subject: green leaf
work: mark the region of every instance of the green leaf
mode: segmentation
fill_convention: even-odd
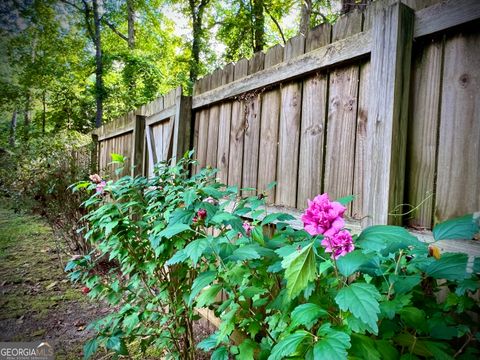
[[[386,340],[375,340],[375,345],[381,356],[381,359],[384,359],[395,360],[399,358],[399,354],[396,348],[392,345],[390,341]]]
[[[466,270],[468,259],[468,254],[452,253],[447,253],[442,255],[440,259],[433,262],[429,265],[425,271],[427,275],[437,279],[458,280],[462,280],[468,277]]]
[[[177,264],[186,260],[188,257],[183,248],[182,250],[177,251],[166,263],[167,266],[169,266]]]
[[[197,348],[208,352],[209,351],[213,349],[213,348],[217,346],[217,343],[218,333],[214,333],[197,344]]]
[[[339,271],[342,275],[347,277],[351,275],[357,271],[362,265],[370,261],[370,260],[376,255],[372,253],[368,254],[364,254],[361,250],[356,250],[349,253],[337,259],[336,262]]]
[[[126,161],[125,160],[124,156],[115,153],[111,153],[112,164],[113,163],[117,163],[122,164]]]
[[[208,246],[209,242],[207,238],[202,238],[195,240],[188,244],[184,249],[185,253],[192,261],[194,266],[195,266],[205,250]]]
[[[197,276],[193,282],[192,287],[191,293],[189,298],[189,302],[191,305],[191,303],[196,296],[207,286],[211,284],[215,279],[217,275],[217,271],[206,271]]]
[[[186,191],[183,194],[182,198],[185,204],[185,207],[189,207],[196,199],[197,198],[195,189],[190,189]]]
[[[211,356],[211,360],[228,360],[228,350],[225,346],[221,346],[223,347],[220,347],[213,352]]]
[[[295,352],[297,348],[307,337],[311,337],[311,334],[302,330],[296,332],[287,336],[280,341],[272,348],[272,352],[268,358],[268,360],[280,360],[290,355]]]
[[[427,325],[426,321],[425,312],[415,307],[405,307],[399,311],[400,316],[403,322],[410,327],[419,331],[426,332],[427,330]]]
[[[165,238],[169,239],[176,235],[180,233],[191,229],[189,225],[181,223],[175,223],[171,225],[170,225],[159,233],[158,236],[161,238]]]
[[[437,224],[432,230],[432,234],[435,240],[462,239],[471,240],[476,233],[480,231],[479,226],[476,220],[473,216],[473,214],[469,214],[464,216],[456,218],[450,219],[441,223]]]
[[[375,344],[373,339],[367,336],[359,334],[351,334],[351,349],[350,353],[355,355],[362,359],[367,360],[382,360],[380,354],[375,347]]]
[[[84,360],[88,359],[97,351],[98,347],[98,342],[96,338],[92,338],[94,339],[89,340],[84,344],[83,349],[83,356]]]
[[[381,254],[385,256],[390,253],[394,253],[400,249],[405,249],[410,246],[426,247],[426,245],[420,242],[416,237],[412,235],[405,229],[403,227],[386,225],[378,225],[374,226],[371,226],[362,231],[355,244],[368,252],[381,252]]]
[[[354,283],[347,287],[342,288],[338,293],[335,299],[336,302],[343,311],[349,310],[352,314],[370,326],[375,332],[376,335],[378,331],[377,321],[380,310],[378,301],[381,296],[376,287],[370,284],[362,283]]]
[[[128,334],[132,332],[132,331],[139,322],[139,317],[137,313],[132,313],[124,318],[123,320],[123,324],[126,330],[127,335]]]
[[[237,355],[236,359],[239,360],[249,360],[254,359],[254,352],[257,347],[256,343],[249,339],[245,339],[239,346],[239,355]]]
[[[250,245],[246,245],[236,249],[228,259],[228,260],[233,261],[240,261],[258,259],[260,258],[260,254],[256,250],[255,246]]]
[[[304,325],[308,330],[312,327],[319,317],[329,314],[324,310],[319,305],[311,303],[307,303],[298,306],[292,311],[291,316],[292,322],[292,326]]]
[[[338,202],[343,205],[346,205],[353,201],[355,199],[355,195],[351,195],[347,196],[340,198],[334,201]]]
[[[394,286],[394,290],[396,294],[404,294],[410,292],[413,288],[419,284],[420,284],[421,280],[422,280],[420,275],[412,275],[402,276],[392,275],[388,278],[391,284],[393,281]]]
[[[214,284],[208,288],[203,291],[197,299],[197,304],[196,306],[200,308],[209,305],[215,301],[217,294],[221,291],[222,287],[218,284]]]
[[[288,221],[295,220],[295,217],[291,216],[293,215],[282,213],[273,213],[268,215],[266,215],[261,224],[262,226],[265,225],[270,224],[277,221]]]
[[[125,344],[123,339],[118,336],[114,336],[109,338],[106,344],[107,349],[108,349],[112,350],[121,355],[128,355],[128,351]]]
[[[313,242],[300,251],[295,251],[284,259],[282,262],[282,266],[285,270],[285,278],[287,281],[287,295],[289,299],[292,299],[305,289],[310,281],[314,281],[316,274],[315,256],[313,248]]]
[[[393,319],[398,312],[404,307],[410,303],[411,293],[407,295],[398,295],[393,299],[387,299],[380,303],[380,307],[382,315],[389,319]]]
[[[313,351],[314,355],[314,359],[344,360],[347,359],[347,349],[350,348],[350,339],[349,335],[343,332],[335,330],[330,328],[330,323],[322,326],[319,330],[319,334],[322,338],[314,346]]]
[[[255,226],[252,231],[251,234],[252,238],[258,243],[263,246],[264,244],[265,246],[265,242],[263,234],[263,228],[260,226]]]

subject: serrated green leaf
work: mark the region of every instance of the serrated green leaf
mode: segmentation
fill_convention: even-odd
[[[348,310],[355,316],[370,326],[375,332],[376,335],[378,331],[377,321],[378,319],[378,313],[380,313],[379,303],[378,301],[381,296],[376,287],[370,284],[362,283],[355,283],[340,290],[335,298],[336,302],[343,311]]]
[[[125,330],[127,334],[131,333],[131,332],[139,322],[139,318],[137,313],[132,313],[124,318],[123,320],[123,324],[125,328]]]
[[[196,306],[200,308],[203,307],[207,306],[214,302],[218,293],[220,292],[222,287],[218,284],[215,284],[206,289],[198,296],[197,300],[197,304]]]
[[[350,343],[350,339],[349,335],[343,332],[335,330],[330,328],[329,323],[328,326],[322,326],[319,332],[321,338],[314,346],[313,351],[314,359],[344,360],[347,359],[347,350],[351,347]]]
[[[282,262],[282,266],[285,270],[285,278],[287,281],[287,295],[289,299],[292,299],[305,289],[310,281],[314,281],[316,274],[315,256],[313,248],[313,242],[300,251],[296,251],[285,258]]]
[[[375,344],[373,339],[367,336],[359,334],[351,334],[351,354],[354,354],[360,358],[364,360],[382,360],[380,354],[375,347]]]
[[[291,216],[293,215],[282,213],[273,213],[268,215],[266,215],[261,224],[262,226],[265,225],[270,224],[277,221],[288,221],[295,220],[295,217]]]
[[[389,319],[393,319],[398,312],[404,307],[410,303],[411,293],[407,295],[398,295],[393,299],[386,300],[380,303],[380,308],[381,312],[385,317]]]
[[[268,360],[280,360],[290,355],[295,352],[298,346],[309,337],[311,337],[311,334],[302,330],[301,330],[289,335],[281,340],[272,348],[272,352],[268,358]]]
[[[343,205],[346,205],[353,201],[355,199],[355,195],[350,195],[334,200],[337,202],[338,202]]]
[[[182,198],[186,207],[188,207],[195,201],[197,197],[195,189],[190,189],[184,192]]]
[[[480,231],[479,225],[474,218],[472,213],[464,216],[451,219],[438,224],[433,228],[432,233],[435,240],[464,239],[469,240],[473,239],[474,235]]]
[[[119,163],[121,164],[125,162],[125,160],[124,156],[115,153],[111,153],[111,158],[113,163]]]
[[[177,251],[166,263],[167,266],[169,266],[177,264],[186,260],[188,257],[183,248],[182,250]]]
[[[207,238],[202,238],[195,240],[188,244],[184,249],[185,254],[192,260],[194,266],[195,266],[205,250],[209,245],[209,242]]]
[[[399,354],[397,350],[395,348],[390,341],[386,340],[375,340],[375,345],[381,356],[381,359],[388,359],[395,360],[399,358]]]
[[[400,317],[404,323],[412,328],[423,332],[427,332],[427,325],[426,321],[425,312],[415,307],[405,307],[399,311]]]
[[[213,348],[217,346],[217,341],[218,333],[214,333],[197,344],[197,348],[205,351],[209,351],[213,349]]]
[[[302,304],[298,306],[292,311],[291,316],[292,322],[292,326],[304,325],[309,330],[317,320],[320,317],[328,314],[326,310],[322,309],[319,305],[311,303],[305,303],[307,304]]]
[[[347,277],[351,275],[357,271],[360,267],[370,261],[376,255],[372,253],[366,254],[359,250],[354,251],[349,253],[341,257],[336,260],[337,267],[339,271],[342,275]]]
[[[94,339],[89,340],[84,344],[83,349],[83,356],[84,360],[86,360],[88,359],[97,351],[98,347],[98,342],[96,338],[92,338]]]
[[[228,350],[225,346],[221,346],[223,347],[220,347],[213,352],[211,356],[211,360],[228,360]]]
[[[390,253],[394,253],[399,250],[408,248],[409,246],[426,247],[426,244],[420,242],[416,237],[412,235],[403,227],[386,225],[378,225],[374,226],[371,226],[362,231],[355,243],[366,252],[380,252],[384,257]]]
[[[452,253],[446,253],[438,260],[434,261],[429,265],[425,271],[427,275],[437,279],[458,280],[462,280],[468,277],[466,269],[468,260],[468,254]]]
[[[391,275],[389,278],[390,283],[394,283],[394,290],[396,294],[402,294],[407,293],[420,283],[422,279],[420,275],[409,275],[405,276]]]
[[[193,300],[204,288],[212,283],[215,279],[217,275],[217,271],[206,271],[197,276],[193,282],[192,287],[191,293],[189,299],[189,304],[191,304]]]
[[[265,245],[265,242],[263,234],[263,230],[261,226],[258,226],[254,227],[251,233],[251,235],[254,241],[255,241],[261,245]]]
[[[107,349],[113,350],[114,351],[118,354],[123,355],[128,355],[128,351],[125,344],[123,339],[121,337],[117,336],[113,336],[108,339],[106,345]]]
[[[236,357],[237,360],[249,360],[254,359],[254,352],[257,347],[256,343],[249,339],[245,339],[239,346],[239,353]]]
[[[228,259],[230,261],[240,261],[258,259],[260,258],[260,254],[256,250],[255,246],[251,245],[246,245],[236,249]]]
[[[171,225],[170,225],[159,233],[158,232],[158,236],[161,238],[165,238],[169,239],[178,234],[191,229],[189,225],[181,223],[175,223]]]

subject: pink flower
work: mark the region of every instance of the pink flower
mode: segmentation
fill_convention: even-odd
[[[201,220],[205,218],[206,218],[207,214],[207,211],[204,209],[199,209],[197,212],[198,219]]]
[[[101,182],[97,184],[96,191],[96,193],[100,194],[104,192],[104,187],[106,186],[106,182],[102,180]]]
[[[321,195],[317,195],[312,201],[308,199],[308,206],[301,218],[304,224],[304,229],[311,235],[317,235],[322,234],[326,237],[331,236],[335,234],[344,227],[345,223],[343,217],[346,209],[341,203],[330,201],[327,193]]]
[[[102,178],[97,174],[93,174],[89,176],[89,178],[93,183],[98,184],[102,182]]]
[[[336,259],[354,250],[354,246],[351,234],[346,230],[341,230],[335,234],[324,238],[321,243],[325,248],[326,252],[332,253],[333,258]]]
[[[210,197],[208,197],[204,199],[203,202],[209,203],[213,205],[216,205],[217,203],[217,202],[214,198]]]
[[[250,223],[246,222],[244,222],[242,226],[245,231],[247,236],[250,236],[251,234],[251,232],[253,228]]]

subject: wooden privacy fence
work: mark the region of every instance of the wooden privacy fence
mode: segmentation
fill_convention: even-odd
[[[110,152],[120,153],[130,158],[132,174],[151,174],[154,162],[180,155],[191,147],[195,148],[199,168],[207,166],[218,167],[221,181],[238,187],[264,189],[275,180],[278,186],[268,192],[268,201],[274,209],[279,207],[296,214],[306,206],[306,200],[327,191],[333,199],[355,193],[357,197],[349,209],[350,226],[357,229],[368,224],[403,224],[419,229],[430,230],[435,222],[480,210],[480,0],[408,0],[402,1],[385,0],[375,2],[363,12],[354,12],[340,18],[333,26],[326,24],[289,40],[285,47],[278,46],[215,71],[195,84],[193,97],[184,97],[179,89],[97,130],[99,166],[105,169]],[[445,249],[462,250],[480,256],[480,246],[474,241],[445,243]],[[429,232],[418,233],[428,240]]]

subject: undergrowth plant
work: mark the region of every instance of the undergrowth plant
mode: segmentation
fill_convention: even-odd
[[[188,170],[193,163],[188,154],[174,166],[159,165],[153,178],[127,177],[104,183],[99,177],[78,186],[93,193],[85,205],[89,211],[85,236],[95,249],[90,255],[72,260],[67,267],[72,280],[81,282],[90,289],[89,296],[107,301],[118,310],[91,325],[98,335],[84,346],[84,354],[88,359],[101,345],[123,356],[134,343],[143,351],[155,346],[166,358],[195,359],[199,349],[211,352],[212,359],[406,359],[428,358],[443,359],[475,359],[479,357],[478,300],[471,295],[479,288],[480,257],[469,261],[468,254],[440,253],[438,245],[421,242],[404,228],[395,226],[370,226],[355,236],[345,227],[344,212],[351,197],[332,202],[325,193],[312,199],[302,218],[304,229],[295,229],[292,215],[267,212],[263,195],[238,198],[238,188],[222,185],[215,178],[215,170],[205,169],[191,177]],[[470,215],[437,225],[433,230],[435,240],[472,239],[479,230],[478,220]],[[213,311],[221,321],[218,330],[198,344],[194,344],[193,323],[199,317],[194,309],[207,307]],[[106,260],[111,264],[109,270],[101,274],[95,270],[97,263]]]

